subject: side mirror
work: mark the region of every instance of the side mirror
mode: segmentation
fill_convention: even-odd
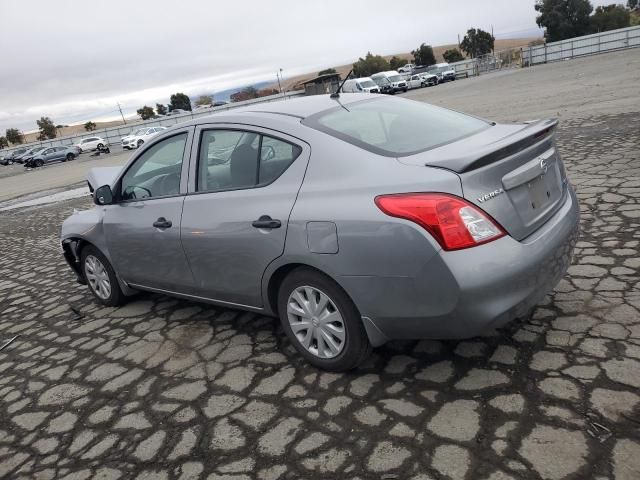
[[[98,205],[108,205],[113,203],[113,194],[109,185],[104,185],[95,190],[94,196],[94,202]]]

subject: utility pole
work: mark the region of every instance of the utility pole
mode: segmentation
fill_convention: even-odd
[[[122,119],[124,124],[126,125],[126,123],[121,107],[119,103],[117,103],[119,111],[120,111]]]
[[[458,49],[461,50],[460,35],[459,33],[458,36]]]
[[[283,78],[282,74],[283,70],[281,67],[279,70],[279,85],[281,93],[284,96],[286,92],[286,88],[284,92],[280,84],[280,80],[281,78],[283,82]]]
[[[277,72],[277,78],[279,87],[279,91],[282,96],[282,89],[280,79],[279,73],[277,70],[276,74]]]
[[[492,45],[492,52],[495,56],[495,44],[494,29],[492,24],[491,27],[491,35],[493,40]]]

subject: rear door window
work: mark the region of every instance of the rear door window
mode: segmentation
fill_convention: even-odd
[[[219,130],[207,130],[202,133],[199,154],[197,191],[202,192],[210,192],[252,188],[266,185],[274,181],[286,170],[302,151],[301,147],[282,140],[255,132],[221,129]]]

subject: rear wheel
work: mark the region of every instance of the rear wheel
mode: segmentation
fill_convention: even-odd
[[[278,309],[283,329],[298,352],[310,363],[319,368],[330,371],[345,371],[355,368],[369,356],[372,348],[365,331],[359,312],[347,294],[333,280],[314,270],[307,268],[293,270],[285,279],[280,288],[278,298]]]
[[[114,271],[112,267],[104,255],[96,248],[90,245],[88,245],[82,249],[81,256],[81,262],[82,272],[92,293],[97,301],[102,304],[108,306],[118,306],[124,303],[126,299],[120,287]]]
[[[72,153],[68,153],[66,157],[67,162],[68,161],[72,161],[75,157]]]

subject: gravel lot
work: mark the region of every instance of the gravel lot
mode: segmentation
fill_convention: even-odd
[[[56,243],[60,223],[73,209],[91,206],[86,198],[40,207],[0,213],[0,312],[0,345],[15,335],[21,335],[0,353],[0,478],[36,479],[252,479],[358,478],[365,479],[604,479],[637,480],[640,476],[640,183],[640,83],[637,78],[639,49],[463,81],[408,94],[499,120],[546,115],[566,104],[557,141],[582,204],[582,234],[569,274],[536,310],[532,318],[491,336],[461,342],[437,341],[394,342],[378,349],[368,363],[355,372],[340,375],[317,372],[298,358],[274,319],[142,293],[122,309],[105,309],[94,305],[86,288],[74,283]],[[578,77],[592,83],[592,70],[618,75],[624,102],[612,97],[617,84],[581,89]],[[581,94],[580,107],[571,100]]]

